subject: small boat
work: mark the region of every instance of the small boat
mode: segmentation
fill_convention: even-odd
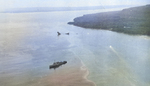
[[[64,33],[67,35],[69,35],[69,33]]]
[[[64,62],[55,62],[51,65],[49,66],[50,70],[52,68],[56,69],[54,68],[58,68],[58,67],[67,63],[67,61],[62,61]]]
[[[62,34],[59,32],[57,32],[58,36]]]

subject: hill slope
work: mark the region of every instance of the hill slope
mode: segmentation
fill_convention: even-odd
[[[93,14],[85,15],[81,17],[78,17],[74,19],[74,22],[70,22],[67,24],[70,24],[86,28],[96,29],[100,29],[111,30],[113,31],[126,33],[131,34],[149,35],[150,35],[150,5],[145,5],[147,6],[134,7],[126,9],[124,9],[121,11],[108,12]]]

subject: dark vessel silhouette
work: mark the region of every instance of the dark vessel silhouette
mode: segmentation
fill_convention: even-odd
[[[69,33],[64,33],[67,35],[69,35]]]
[[[61,35],[61,34],[65,35],[69,35],[71,33],[67,32],[69,33],[63,33],[57,32],[57,36]]]
[[[58,36],[62,34],[59,32],[57,32]]]
[[[59,66],[63,65],[67,63],[67,61],[62,61],[64,62],[55,62],[51,65],[49,67],[50,69],[54,68],[54,69],[59,67]]]

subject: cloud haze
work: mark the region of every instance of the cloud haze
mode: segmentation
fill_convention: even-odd
[[[0,0],[0,10],[2,10],[10,8],[18,8],[33,7],[74,7],[89,6],[99,6],[103,5],[101,6],[110,5],[140,5],[149,4],[150,2],[150,0]]]

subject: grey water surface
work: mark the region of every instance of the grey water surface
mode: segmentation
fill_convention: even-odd
[[[87,78],[93,81],[99,86],[150,86],[150,54],[149,56],[150,50],[150,37],[146,36],[140,36],[130,35],[103,30],[87,29],[82,28],[66,24],[71,21],[76,17],[85,14],[97,12],[101,12],[100,10],[96,11],[75,11],[53,12],[19,13],[1,13],[0,16],[0,80],[1,86],[30,86],[31,83],[36,83],[36,80],[43,77],[53,73],[54,71],[49,70],[49,65],[56,61],[61,61],[65,60],[70,61],[75,57],[81,60],[85,65],[88,70],[89,70],[90,74]],[[62,35],[56,35],[58,30]],[[69,33],[69,36],[64,33]]]

